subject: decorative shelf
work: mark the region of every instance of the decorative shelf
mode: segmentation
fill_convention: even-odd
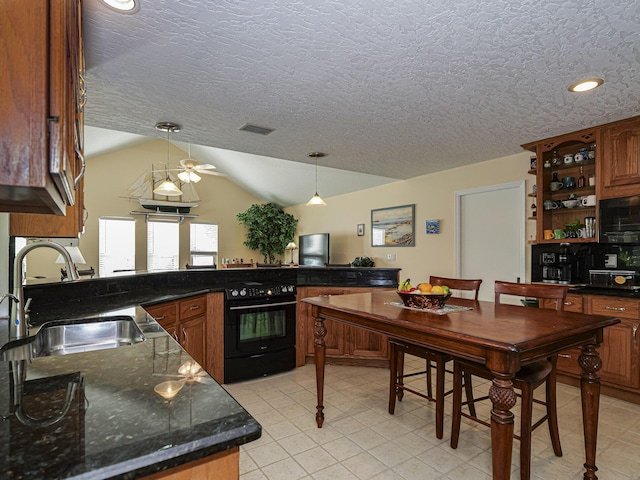
[[[149,222],[149,217],[162,217],[175,218],[179,219],[179,223],[182,224],[185,218],[195,218],[199,215],[191,214],[177,213],[153,211],[146,212],[142,211],[131,211],[130,214],[133,215],[141,215],[145,216],[145,222]]]

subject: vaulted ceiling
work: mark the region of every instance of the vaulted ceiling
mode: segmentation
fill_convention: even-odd
[[[319,194],[328,196],[521,152],[520,144],[640,114],[640,2],[625,0],[546,0],[403,1],[245,0],[139,0],[140,10],[132,15],[116,13],[97,0],[84,0],[84,30],[88,93],[85,120],[91,138],[121,141],[122,133],[163,138],[167,135],[154,129],[156,122],[171,121],[181,125],[182,131],[171,136],[174,141],[193,145],[192,154],[201,161],[209,162],[260,197],[286,205],[305,202],[315,189],[312,150],[328,154],[320,160]],[[604,77],[605,84],[593,91],[577,95],[566,88],[575,81],[590,77]],[[274,129],[268,136],[239,130],[246,123]],[[286,190],[295,184],[300,191],[288,196]],[[124,142],[140,138],[124,134]],[[287,182],[278,181],[285,171]]]

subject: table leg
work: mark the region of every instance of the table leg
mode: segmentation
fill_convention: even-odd
[[[514,415],[510,410],[516,403],[517,398],[513,388],[512,379],[513,375],[504,374],[493,372],[495,377],[489,391],[489,396],[493,404],[491,415],[491,437],[493,478],[501,480],[510,480],[514,425]]]
[[[325,361],[325,354],[326,346],[324,340],[327,332],[323,318],[316,317],[314,320],[314,341],[315,361],[316,375],[317,397],[317,405],[316,420],[318,428],[322,428],[324,417],[323,409],[324,409],[323,401],[324,385]]]
[[[579,358],[578,361],[582,369],[581,380],[581,394],[583,418],[586,461],[584,465],[586,470],[583,477],[586,480],[597,480],[596,454],[597,434],[599,412],[600,378],[597,371],[603,366],[597,350],[597,345],[585,345]]]

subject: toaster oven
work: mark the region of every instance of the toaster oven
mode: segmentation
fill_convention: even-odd
[[[594,287],[612,288],[616,288],[634,290],[640,290],[640,273],[632,270],[589,270],[590,281],[590,285]]]

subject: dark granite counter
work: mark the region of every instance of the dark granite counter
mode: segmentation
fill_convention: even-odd
[[[260,438],[261,427],[222,387],[203,371],[190,378],[179,372],[181,366],[193,361],[179,345],[139,306],[107,313],[133,316],[147,339],[137,344],[90,352],[39,358],[28,361],[0,361],[0,381],[6,386],[0,390],[1,433],[0,454],[3,461],[1,478],[40,479],[68,479],[137,478],[214,454]],[[167,401],[154,391],[154,387],[168,380],[179,380],[185,385],[171,402]],[[26,374],[20,412],[16,412],[12,369],[25,368]],[[68,411],[61,416],[69,392],[73,392]],[[51,426],[42,426],[54,417],[62,419]]]

